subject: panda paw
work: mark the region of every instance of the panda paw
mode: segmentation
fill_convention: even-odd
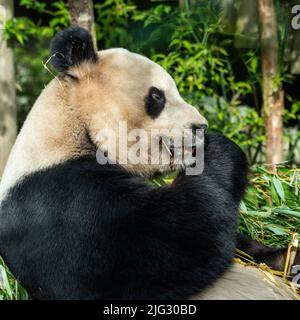
[[[205,160],[209,162],[212,160],[217,160],[221,163],[232,163],[232,165],[239,163],[241,163],[247,166],[247,159],[245,154],[239,146],[231,140],[225,136],[220,134],[206,134],[205,139],[205,146],[204,150],[205,154]]]
[[[217,134],[207,134],[205,138],[204,170],[207,175],[215,177],[217,181],[239,199],[243,196],[245,190],[248,184],[248,177],[249,165],[245,154],[238,145],[223,135]]]

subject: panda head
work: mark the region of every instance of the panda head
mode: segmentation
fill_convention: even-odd
[[[72,27],[58,33],[52,41],[51,46],[51,62],[55,69],[60,73],[58,78],[68,90],[68,100],[66,104],[76,110],[79,120],[83,123],[94,146],[99,150],[111,156],[126,169],[143,176],[148,176],[156,172],[164,172],[177,168],[169,154],[177,146],[172,144],[175,140],[179,141],[190,128],[207,128],[207,121],[195,108],[183,100],[179,93],[174,80],[162,67],[145,57],[131,52],[125,49],[112,49],[95,52],[91,36],[86,30],[78,27]],[[138,141],[131,139],[129,134],[140,132],[139,142],[142,148],[137,148]],[[160,146],[157,152],[151,147],[154,141],[159,141]],[[138,155],[139,162],[130,159],[133,153]],[[128,135],[126,143],[122,139],[126,128]],[[164,136],[171,143],[165,148]],[[192,157],[192,150],[188,148],[184,150]],[[121,146],[127,152],[126,159],[124,159],[124,152],[120,150]],[[159,162],[152,159],[159,154]],[[112,140],[117,141],[112,148]],[[191,161],[187,155],[186,162]],[[167,133],[172,131],[172,137]],[[166,163],[164,157],[169,159]]]

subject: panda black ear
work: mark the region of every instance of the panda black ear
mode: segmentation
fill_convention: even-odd
[[[79,27],[70,27],[57,33],[53,39],[51,43],[51,63],[56,70],[60,72],[66,72],[69,68],[80,64],[85,61],[95,63],[97,60],[97,55],[94,48],[92,38],[89,32],[83,28]]]

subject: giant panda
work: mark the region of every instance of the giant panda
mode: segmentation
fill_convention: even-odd
[[[186,169],[192,165],[190,161],[176,167],[172,162],[161,164],[108,163],[100,165],[96,160],[97,150],[105,151],[99,141],[99,131],[105,128],[116,129],[121,121],[126,121],[128,129],[141,128],[149,133],[152,129],[176,129],[182,132],[188,128],[206,130],[207,120],[182,99],[171,76],[161,67],[147,58],[123,49],[111,49],[95,52],[90,34],[82,28],[72,27],[58,33],[51,43],[51,63],[59,73],[42,92],[28,116],[16,140],[3,175],[0,187],[0,254],[17,279],[23,284],[33,299],[270,299],[283,296],[270,284],[262,280],[259,271],[232,264],[238,219],[238,207],[247,185],[248,164],[245,155],[238,146],[224,136],[204,133],[204,171],[198,175],[185,175]],[[150,177],[176,170],[177,175],[172,184],[157,189],[147,181]],[[160,148],[160,156],[172,149]],[[190,156],[196,151],[192,147],[188,152]],[[291,298],[287,289],[286,298]]]

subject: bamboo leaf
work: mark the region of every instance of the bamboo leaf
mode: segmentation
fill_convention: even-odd
[[[276,191],[279,197],[283,200],[285,200],[285,194],[284,189],[282,185],[281,181],[274,176],[272,180],[273,183]]]
[[[241,211],[245,213],[247,213],[247,208],[244,202],[245,201],[241,201],[240,208]]]
[[[274,233],[279,236],[287,235],[286,231],[281,227],[277,226],[269,225],[267,226],[266,227],[266,228]]]
[[[272,211],[276,213],[287,215],[293,216],[299,218],[300,218],[300,212],[298,211],[296,211],[288,209],[278,208],[274,208]]]
[[[263,217],[265,218],[271,215],[271,211],[248,211],[247,214],[251,216]]]
[[[4,290],[12,301],[13,298],[13,291],[11,285],[10,285],[7,273],[4,267],[2,266],[0,266],[1,273],[2,277]]]
[[[276,206],[280,206],[281,204],[274,185],[272,182],[270,190],[271,194],[271,196],[274,203],[275,201]]]

